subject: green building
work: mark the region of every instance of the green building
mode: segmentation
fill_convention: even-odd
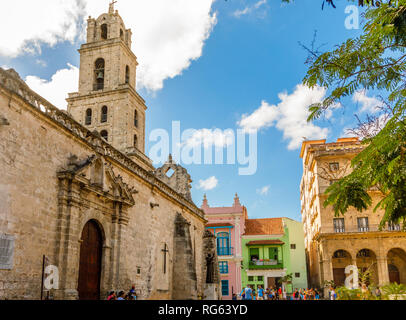
[[[272,218],[270,219],[247,219],[245,223],[245,232],[242,238],[242,253],[243,257],[242,270],[242,286],[251,285],[257,290],[259,285],[265,288],[278,287],[282,286],[287,294],[291,294],[295,288],[307,288],[307,275],[303,228],[303,224],[288,218]],[[292,275],[292,281],[289,283],[282,284],[283,280],[288,275]]]

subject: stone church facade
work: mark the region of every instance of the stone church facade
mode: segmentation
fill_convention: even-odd
[[[51,292],[55,299],[103,299],[110,290],[128,290],[134,283],[139,299],[198,299],[213,282],[219,281],[218,266],[212,263],[214,239],[205,234],[205,219],[202,211],[194,204],[190,195],[191,178],[185,169],[173,163],[171,157],[165,166],[157,170],[145,154],[145,103],[135,90],[137,60],[131,49],[131,30],[126,29],[117,11],[110,5],[109,12],[96,19],[89,18],[87,43],[79,50],[81,57],[79,91],[68,95],[68,113],[58,109],[30,89],[14,70],[0,71],[0,299],[41,299],[43,268],[48,265],[57,266],[59,274],[59,286]],[[175,172],[171,177],[167,174],[171,169]]]

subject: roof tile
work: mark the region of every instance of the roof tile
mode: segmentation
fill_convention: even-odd
[[[283,218],[271,218],[269,219],[250,219],[246,220],[246,226],[245,235],[263,235],[284,234],[283,222]]]

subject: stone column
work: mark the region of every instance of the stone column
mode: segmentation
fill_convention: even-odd
[[[322,266],[323,277],[324,281],[329,281],[334,280],[333,273],[332,261],[330,257],[329,259],[323,259]]]
[[[385,255],[384,257],[380,256],[382,257],[377,257],[377,262],[378,276],[379,286],[385,285],[389,283],[389,278],[388,263],[387,258]]]
[[[111,259],[112,247],[109,246],[105,243],[102,250],[102,267],[100,288],[101,294],[102,299],[104,297],[103,296],[106,292],[113,291],[113,288],[111,282]]]
[[[124,290],[129,284],[129,279],[127,279],[127,267],[124,262],[121,252],[124,251],[125,253],[126,240],[126,236],[127,226],[129,221],[127,212],[123,208],[122,204],[117,201],[114,205],[114,213],[112,219],[112,246],[113,244],[111,255],[111,286],[112,290]]]
[[[58,247],[55,264],[59,269],[59,275],[60,279],[59,288],[55,295],[55,299],[74,300],[78,298],[78,293],[77,289],[78,285],[80,247],[80,240],[81,230],[78,230],[79,226],[80,207],[81,203],[80,194],[80,185],[68,180],[67,178],[60,181],[59,206],[59,221],[58,230],[59,234],[57,247]]]
[[[332,262],[331,258],[327,258],[329,259],[323,259],[322,264],[322,268],[321,272],[323,273],[323,278],[322,276],[323,281],[330,281],[334,280],[333,273]],[[329,288],[327,287],[328,288],[324,288],[324,296],[327,297],[328,297]],[[323,282],[322,285],[324,285]]]

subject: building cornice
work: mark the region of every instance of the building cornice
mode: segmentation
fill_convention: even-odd
[[[81,54],[85,52],[92,51],[96,49],[100,49],[112,47],[118,45],[119,45],[130,55],[134,58],[138,66],[137,58],[134,53],[125,43],[121,38],[112,38],[114,39],[109,39],[104,41],[90,42],[91,43],[82,44],[81,48],[77,51]]]
[[[133,87],[128,84],[121,84],[116,88],[108,90],[102,90],[92,91],[88,93],[84,94],[82,94],[79,92],[70,93],[68,94],[68,98],[66,99],[68,103],[71,102],[79,101],[87,99],[104,97],[105,96],[111,96],[112,94],[129,93],[136,99],[138,103],[144,107],[144,110],[148,110],[144,100]]]

